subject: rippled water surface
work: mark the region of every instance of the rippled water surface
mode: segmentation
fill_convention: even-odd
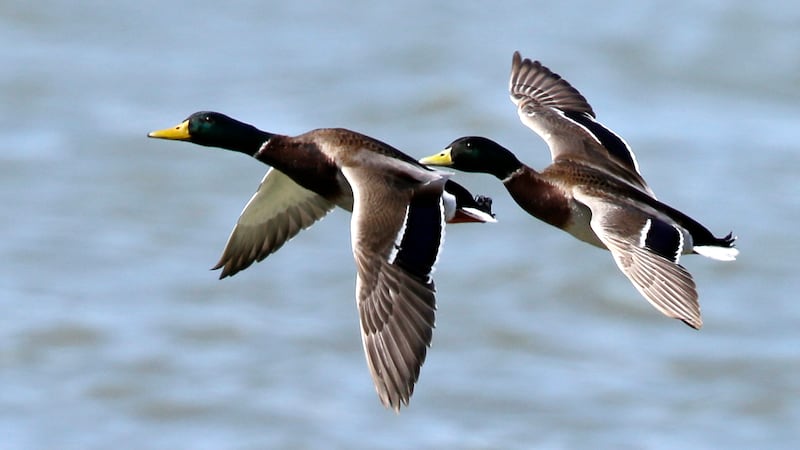
[[[800,439],[800,314],[796,225],[800,215],[800,155],[796,137],[800,114],[800,6],[790,2],[701,1],[693,2],[511,2],[480,6],[454,1],[378,5],[367,2],[69,2],[8,2],[0,4],[0,201],[3,207],[0,248],[0,449],[511,448],[796,448]],[[582,90],[603,122],[633,145],[643,172],[659,198],[692,215],[720,235],[732,229],[739,235],[740,260],[726,264],[694,256],[683,260],[698,282],[706,326],[698,332],[659,315],[630,286],[610,257],[522,213],[495,179],[470,173],[456,176],[474,191],[494,196],[499,224],[450,226],[436,275],[439,306],[434,342],[409,408],[398,414],[383,409],[375,395],[362,352],[353,297],[355,271],[349,247],[349,215],[338,210],[262,263],[221,282],[211,270],[238,215],[267,168],[239,154],[145,138],[147,131],[170,126],[198,109],[219,110],[274,132],[296,134],[316,127],[342,126],[376,136],[417,157],[430,154],[462,135],[481,133],[504,143],[535,168],[550,161],[546,145],[519,122],[505,90],[513,50],[542,61]]]

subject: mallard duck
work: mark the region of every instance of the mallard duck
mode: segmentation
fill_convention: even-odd
[[[446,218],[456,221],[494,221],[488,197],[474,200],[466,189],[448,180],[449,176],[427,168],[398,150],[373,138],[345,129],[319,129],[294,137],[268,133],[219,113],[199,111],[175,127],[149,133],[149,137],[185,141],[242,152],[272,166],[240,217],[217,267],[223,267],[223,276],[231,275],[274,252],[289,239],[324,216],[337,205],[353,213],[351,223],[351,242],[357,270],[356,294],[363,346],[378,395],[383,404],[396,410],[408,403],[432,337],[435,315],[435,290],[431,275],[444,238]]]
[[[734,260],[738,253],[733,234],[718,238],[702,225],[685,214],[657,200],[653,192],[641,176],[636,159],[628,144],[615,133],[597,121],[592,108],[583,96],[565,80],[538,62],[524,59],[516,51],[513,57],[510,81],[510,95],[522,122],[548,143],[553,163],[540,172],[524,164],[510,151],[490,139],[475,136],[458,138],[442,152],[419,160],[422,164],[444,166],[463,171],[488,173],[500,179],[512,197],[526,212],[590,244],[610,251],[618,267],[640,293],[658,310],[669,317],[679,319],[698,330],[702,322],[695,283],[691,275],[678,261],[682,254],[697,254],[723,261]]]
[[[337,163],[320,150],[331,142],[344,146],[358,146],[361,139],[371,142],[371,151],[423,168],[416,160],[385,144],[363,135],[342,129],[318,129],[293,138],[267,132],[217,112],[200,111],[191,115],[177,126],[149,133],[148,137],[192,142],[199,145],[222,148],[245,153],[271,166],[255,193],[246,205],[230,235],[219,261],[212,269],[221,269],[220,279],[231,276],[274,253],[293,237],[322,218],[336,206],[353,212],[353,194],[350,184],[344,177]],[[491,207],[491,198],[479,195],[474,197],[466,188],[449,179],[445,183],[444,201],[447,223],[484,222],[495,222]]]

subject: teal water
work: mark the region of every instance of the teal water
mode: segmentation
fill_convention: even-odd
[[[790,2],[703,1],[699,2],[508,2],[482,6],[453,1],[378,5],[366,2],[185,2],[77,3],[54,0],[0,4],[0,201],[4,208],[0,246],[0,449],[507,448],[795,448],[800,440],[800,307],[796,301],[799,243],[792,234],[800,214],[800,153],[795,137],[800,117],[800,7]],[[349,246],[349,215],[339,210],[261,263],[224,282],[211,272],[233,224],[267,168],[238,154],[145,138],[147,131],[170,126],[199,109],[219,110],[274,132],[295,134],[317,127],[344,126],[384,140],[415,156],[429,155],[463,134],[483,134],[502,142],[535,168],[549,163],[545,144],[519,122],[506,91],[512,51],[543,61],[586,95],[601,120],[632,144],[647,181],[660,197],[723,235],[732,229],[739,237],[740,260],[726,264],[698,257],[684,259],[699,285],[705,325],[699,333],[654,311],[617,271],[611,257],[523,214],[494,179],[462,173],[456,178],[474,191],[494,196],[499,224],[450,226],[436,275],[439,309],[434,341],[409,408],[398,415],[379,406],[362,353],[353,296],[355,273]]]

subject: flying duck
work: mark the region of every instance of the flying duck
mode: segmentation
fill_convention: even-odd
[[[400,406],[408,404],[432,338],[436,308],[434,283],[431,276],[443,242],[446,221],[492,222],[491,200],[482,196],[475,200],[467,190],[448,179],[449,175],[429,169],[393,147],[363,134],[340,128],[318,129],[293,137],[269,133],[216,112],[197,112],[175,127],[149,133],[148,137],[186,141],[245,153],[272,167],[245,208],[229,239],[217,268],[223,268],[223,277],[231,275],[268,256],[291,238],[323,217],[337,205],[353,213],[351,221],[351,243],[357,270],[356,297],[360,320],[362,341],[368,364],[378,396],[384,405],[399,411]]]
[[[488,173],[500,179],[516,203],[530,214],[590,244],[610,251],[618,267],[640,293],[658,310],[668,317],[679,319],[697,330],[703,325],[695,282],[690,274],[678,261],[683,254],[697,254],[723,261],[734,260],[738,254],[733,233],[717,238],[705,227],[685,214],[659,201],[640,174],[637,161],[629,145],[618,135],[596,120],[595,113],[583,95],[565,80],[538,62],[523,58],[516,51],[513,56],[510,83],[510,96],[523,123],[539,135],[549,146],[553,163],[540,172],[524,164],[510,151],[490,139],[473,136],[458,138],[442,152],[419,160],[424,164],[450,167],[462,171]]]

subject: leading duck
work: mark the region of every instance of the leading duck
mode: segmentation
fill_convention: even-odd
[[[610,251],[618,267],[640,293],[658,310],[669,317],[679,319],[697,330],[703,326],[695,283],[691,275],[678,261],[683,254],[697,254],[723,261],[734,260],[738,253],[732,234],[719,238],[699,223],[681,212],[659,201],[640,174],[634,154],[623,139],[596,120],[593,110],[584,97],[565,80],[538,62],[523,58],[516,51],[513,56],[509,90],[521,121],[540,136],[549,146],[553,163],[540,173],[524,164],[511,152],[497,143],[484,137],[462,137],[450,144],[444,151],[420,160],[422,164],[444,166],[464,171],[489,173],[501,180],[514,200],[528,213],[571,234],[578,239]]]
[[[431,341],[435,315],[435,289],[431,275],[443,241],[446,221],[493,222],[490,199],[481,197],[476,202],[466,189],[447,179],[448,175],[428,169],[393,147],[370,137],[345,129],[319,129],[294,137],[269,133],[216,112],[197,112],[175,127],[149,133],[148,137],[186,141],[245,153],[272,167],[241,215],[216,268],[223,268],[223,277],[234,274],[275,251],[291,238],[323,217],[337,205],[351,212],[351,244],[357,270],[356,295],[363,346],[376,390],[382,403],[396,410],[408,404]]]

